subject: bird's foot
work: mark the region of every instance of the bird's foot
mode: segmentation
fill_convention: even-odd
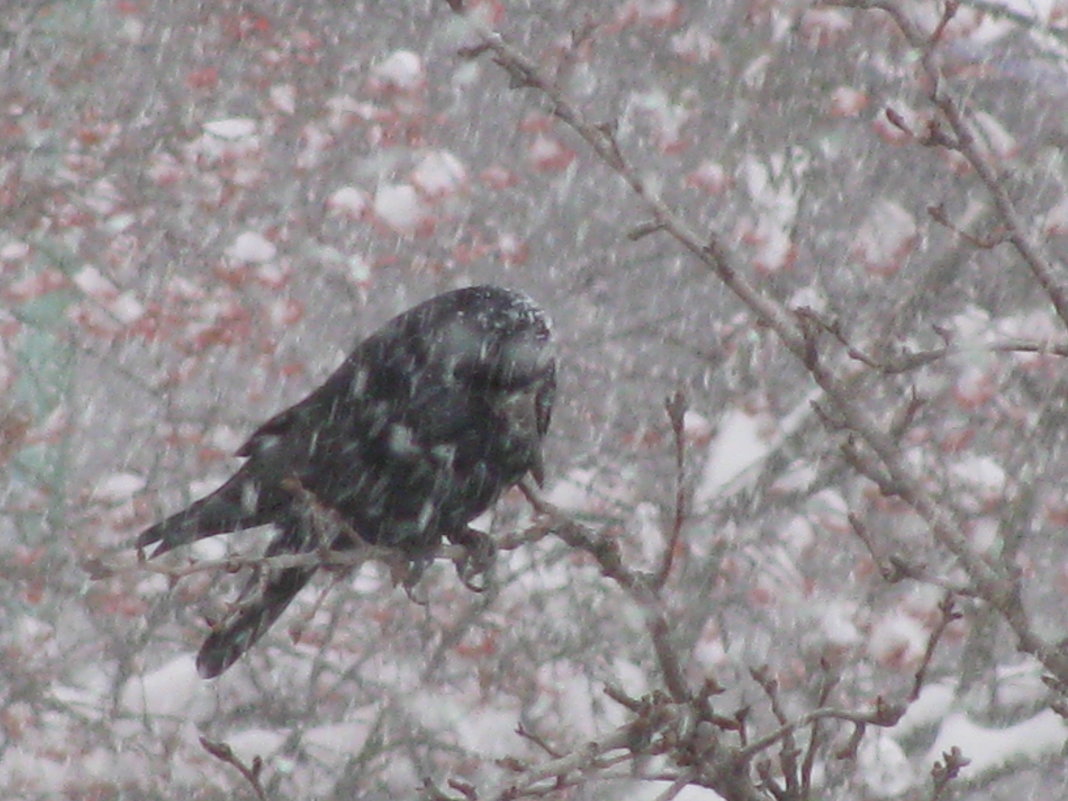
[[[471,528],[467,528],[448,537],[450,541],[464,547],[466,553],[454,560],[458,576],[465,587],[474,592],[484,592],[490,581],[490,570],[495,562],[497,550],[496,544],[489,535]]]
[[[394,584],[400,583],[411,602],[424,606],[429,604],[428,598],[424,595],[417,595],[415,591],[417,585],[423,576],[427,567],[432,564],[433,558],[429,556],[419,556],[403,561],[403,570],[393,569]]]

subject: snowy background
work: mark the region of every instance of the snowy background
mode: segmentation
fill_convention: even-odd
[[[15,799],[307,798],[819,799],[1065,797],[1068,594],[1068,269],[1068,2],[964,0],[950,17],[940,3],[887,0],[888,12],[770,0],[528,0],[471,2],[473,15],[537,65],[543,84],[520,86],[445,2],[7,0],[0,25],[0,784]],[[491,591],[469,593],[446,562],[429,571],[413,604],[378,564],[318,580],[244,661],[213,683],[197,679],[191,655],[244,577],[200,571],[178,580],[136,566],[129,545],[141,529],[219,484],[238,464],[230,455],[260,421],[300,398],[334,369],[354,342],[393,315],[439,291],[482,281],[524,289],[553,315],[561,354],[560,392],[548,447],[547,499],[623,555],[617,576],[512,493],[481,523],[500,536],[542,525],[543,538],[501,553]],[[614,136],[629,174],[729,257],[755,301],[663,229],[644,200],[553,110],[552,92]],[[169,565],[256,551],[264,538],[255,532],[176,553]],[[628,577],[660,568],[677,529],[672,568],[652,601],[626,589]],[[200,738],[227,744],[244,767],[263,760],[254,782],[201,746]],[[944,787],[931,768],[955,747],[967,762]],[[89,558],[126,567],[97,581],[82,568]],[[733,785],[714,761],[727,752],[742,760]],[[664,400],[678,392],[687,408],[674,426]]]

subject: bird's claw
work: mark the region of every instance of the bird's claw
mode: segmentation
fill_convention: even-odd
[[[427,567],[431,564],[432,559],[424,556],[411,559],[405,563],[405,569],[399,581],[410,601],[419,605],[426,606],[430,603],[427,597],[415,595],[415,588],[423,576]],[[396,580],[398,575],[394,574]]]
[[[466,553],[454,560],[458,577],[467,589],[480,593],[485,591],[489,584],[489,574],[496,558],[497,548],[492,538],[486,534],[468,527],[464,532],[450,537],[451,541],[464,547]]]

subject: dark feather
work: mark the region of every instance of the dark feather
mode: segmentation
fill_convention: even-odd
[[[527,296],[488,285],[454,291],[434,298],[397,317],[361,343],[325,383],[303,400],[262,424],[236,453],[249,459],[228,482],[212,494],[142,533],[138,547],[156,545],[152,557],[207,536],[273,523],[279,531],[267,554],[300,553],[318,548],[286,479],[292,479],[369,543],[394,546],[415,560],[437,546],[443,537],[463,534],[468,522],[493,504],[502,492],[528,473],[543,481],[541,446],[549,425],[555,389],[555,365],[548,319]],[[197,666],[204,677],[219,675],[265,632],[314,573],[314,569],[287,568],[256,580],[241,595],[258,590],[261,596],[238,604],[233,614],[217,626],[201,650]],[[340,535],[328,546],[341,549],[352,544],[347,535]]]

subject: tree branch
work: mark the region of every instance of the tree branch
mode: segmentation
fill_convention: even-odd
[[[553,115],[571,127],[642,201],[655,224],[712,271],[808,370],[811,377],[833,403],[844,425],[861,438],[882,466],[888,482],[925,522],[936,541],[952,553],[975,584],[977,595],[999,610],[1016,634],[1020,650],[1035,656],[1053,673],[1068,681],[1068,657],[1035,634],[1006,567],[990,563],[972,548],[954,511],[940,502],[928,487],[929,477],[921,475],[905,460],[896,437],[889,435],[843,379],[820,358],[806,329],[789,309],[751,283],[736,266],[734,256],[719,233],[712,230],[703,238],[685,224],[626,160],[616,139],[614,124],[593,124],[529,58],[477,18],[464,12],[462,0],[447,0],[452,10],[465,20],[515,85],[534,89],[550,100]],[[970,129],[954,102],[936,85],[934,99],[942,107],[961,142],[962,153],[978,162],[976,169],[990,188],[1011,232],[1010,240],[1016,245],[1051,298],[1062,320],[1068,325],[1068,296],[1054,279],[1048,261],[1024,225],[993,170],[982,158]],[[927,41],[893,4],[868,0],[854,0],[843,4],[861,8],[885,8],[923,51]],[[939,77],[933,63],[924,67]]]

